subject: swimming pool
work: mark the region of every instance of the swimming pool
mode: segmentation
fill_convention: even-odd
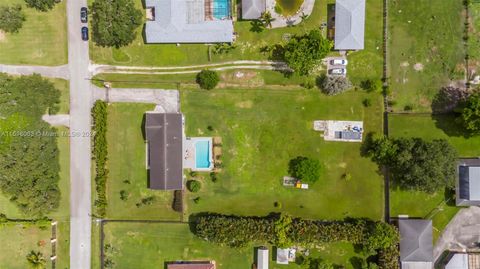
[[[219,19],[224,19],[230,17],[230,0],[213,0],[213,14],[214,18]]]
[[[198,169],[209,169],[211,164],[210,161],[210,152],[211,150],[210,141],[206,140],[195,141],[195,167]]]

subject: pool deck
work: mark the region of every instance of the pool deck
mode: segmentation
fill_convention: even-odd
[[[195,143],[198,141],[208,141],[210,142],[210,146],[212,146],[213,142],[211,137],[188,137],[186,138],[185,138],[183,147],[184,149],[184,156],[183,165],[184,169],[190,169],[193,171],[212,171],[213,169],[213,161],[212,157],[213,153],[213,149],[211,147],[210,152],[210,161],[211,165],[210,168],[197,168],[196,166],[195,153]]]

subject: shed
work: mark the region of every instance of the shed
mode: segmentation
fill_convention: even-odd
[[[364,49],[365,14],[365,0],[337,0],[335,7],[335,27],[334,50],[360,50]]]
[[[474,158],[468,159],[461,159],[457,166],[457,172],[456,195],[456,204],[459,206],[463,206],[480,205],[480,159]]]
[[[149,174],[149,188],[160,190],[183,190],[183,118],[182,114],[176,113],[161,113],[153,111],[146,113],[145,129],[147,142],[147,167]]]
[[[269,267],[269,252],[268,248],[264,247],[259,247],[257,251],[257,269],[268,269]]]
[[[242,10],[242,19],[247,20],[252,20],[259,19],[261,16],[266,10],[266,0],[242,0],[241,4]]]
[[[400,234],[400,260],[402,269],[433,269],[433,248],[432,225],[432,220],[414,219],[400,219],[398,222]]]

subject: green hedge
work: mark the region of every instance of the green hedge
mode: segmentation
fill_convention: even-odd
[[[391,248],[396,249],[399,242],[398,230],[393,226],[383,222],[364,219],[347,219],[340,221],[328,221],[306,220],[298,218],[294,218],[284,215],[273,215],[265,217],[244,217],[213,214],[202,214],[196,216],[193,230],[196,235],[204,240],[232,247],[241,247],[253,243],[263,243],[267,242],[284,248],[286,243],[292,245],[299,245],[307,247],[313,247],[321,243],[346,242],[361,246],[365,249],[384,254],[391,254]],[[384,259],[391,263],[391,256],[384,255]]]
[[[97,209],[96,214],[101,217],[104,217],[106,213],[107,202],[106,193],[106,182],[108,174],[108,169],[106,168],[107,156],[108,153],[107,148],[106,131],[107,133],[107,104],[102,101],[96,101],[92,109],[93,127],[94,134],[93,139],[93,157],[95,161],[95,172],[96,194],[95,205]]]

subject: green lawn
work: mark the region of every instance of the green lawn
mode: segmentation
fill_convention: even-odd
[[[392,89],[392,96],[396,103],[393,107],[396,110],[403,110],[406,105],[412,106],[416,111],[430,111],[431,100],[441,87],[448,85],[450,80],[463,79],[463,74],[465,50],[463,43],[464,17],[463,13],[464,9],[462,1],[439,1],[434,4],[428,0],[411,1],[407,0],[389,1],[389,53],[390,85]]]
[[[66,1],[57,4],[53,10],[48,12],[41,12],[31,8],[27,8],[24,0],[2,0],[0,6],[18,4],[22,5],[26,18],[22,29],[17,34],[6,34],[2,39],[0,36],[0,62],[4,64],[56,65],[67,64],[67,37],[66,14]]]
[[[51,237],[51,229],[50,224],[37,225],[27,224],[22,224],[6,223],[4,224],[0,224],[0,237],[3,241],[0,245],[0,268],[17,269],[22,269],[29,268],[29,265],[26,259],[26,255],[32,250],[41,252],[47,261],[46,269],[51,267],[50,259],[51,251],[51,245],[50,241]]]
[[[105,244],[112,246],[106,253],[106,258],[112,260],[117,268],[164,268],[166,262],[201,260],[207,261],[214,260],[218,269],[241,269],[250,268],[254,262],[254,245],[242,248],[231,248],[214,244],[198,239],[191,233],[187,224],[174,224],[158,223],[154,224],[136,223],[107,223],[105,227]],[[312,256],[319,257],[339,265],[343,265],[349,269],[353,268],[349,260],[356,255],[352,245],[343,243],[333,244],[321,245],[316,249],[312,250]],[[275,269],[300,269],[301,267],[294,264],[288,265],[277,265],[272,257],[270,261],[270,268]]]
[[[360,157],[360,143],[325,142],[319,133],[312,130],[313,120],[323,119],[344,120],[363,120],[367,132],[373,131],[380,132],[382,123],[381,102],[380,96],[366,94],[362,92],[351,92],[333,97],[327,97],[314,90],[239,90],[230,89],[209,91],[181,91],[182,110],[186,117],[186,136],[221,136],[223,145],[222,151],[224,167],[216,184],[207,179],[203,180],[203,187],[199,193],[188,194],[189,213],[207,211],[231,214],[264,215],[277,210],[274,206],[275,201],[281,202],[283,211],[306,218],[337,219],[348,216],[380,219],[383,214],[383,179],[377,172],[377,166],[368,159]],[[325,168],[319,181],[310,186],[310,190],[301,190],[282,187],[281,178],[287,174],[289,160],[300,155],[320,159]],[[374,105],[366,110],[361,104],[362,100],[367,97],[372,99]],[[351,173],[351,180],[341,179],[344,173]],[[201,197],[200,203],[196,204],[191,201],[197,196]],[[213,126],[213,132],[207,130],[207,126]]]
[[[54,84],[55,88],[59,90],[61,94],[60,98],[59,109],[58,113],[56,114],[69,114],[70,97],[69,88],[69,82],[68,80],[58,79],[50,79]]]
[[[453,116],[447,115],[438,116],[434,119],[429,115],[390,115],[389,118],[390,133],[392,137],[420,137],[426,139],[447,139],[457,150],[460,156],[465,157],[469,157],[480,156],[480,137],[466,138],[458,134],[455,136],[449,133],[458,129],[455,124]],[[460,208],[454,206],[453,198],[441,192],[431,195],[420,192],[397,190],[392,190],[391,195],[391,201],[392,217],[401,214],[407,214],[416,217],[429,218],[433,219],[435,230],[435,239],[439,234],[459,209]],[[445,202],[446,196],[449,202]]]
[[[173,192],[151,190],[147,188],[147,171],[145,167],[145,163],[146,149],[142,131],[142,122],[145,111],[153,110],[155,106],[150,104],[142,104],[118,103],[109,105],[108,110],[107,140],[108,142],[108,163],[109,175],[107,181],[107,196],[108,200],[107,213],[107,218],[114,219],[157,219],[180,220],[181,215],[172,210]],[[151,196],[155,197],[155,201],[150,205],[137,206],[143,199]],[[129,195],[128,200],[123,202],[120,198],[120,191],[125,190]]]
[[[468,53],[470,57],[470,62],[471,68],[476,68],[477,70],[480,65],[480,2],[475,2],[477,3],[472,3],[469,7],[471,21],[471,31],[469,32]]]

